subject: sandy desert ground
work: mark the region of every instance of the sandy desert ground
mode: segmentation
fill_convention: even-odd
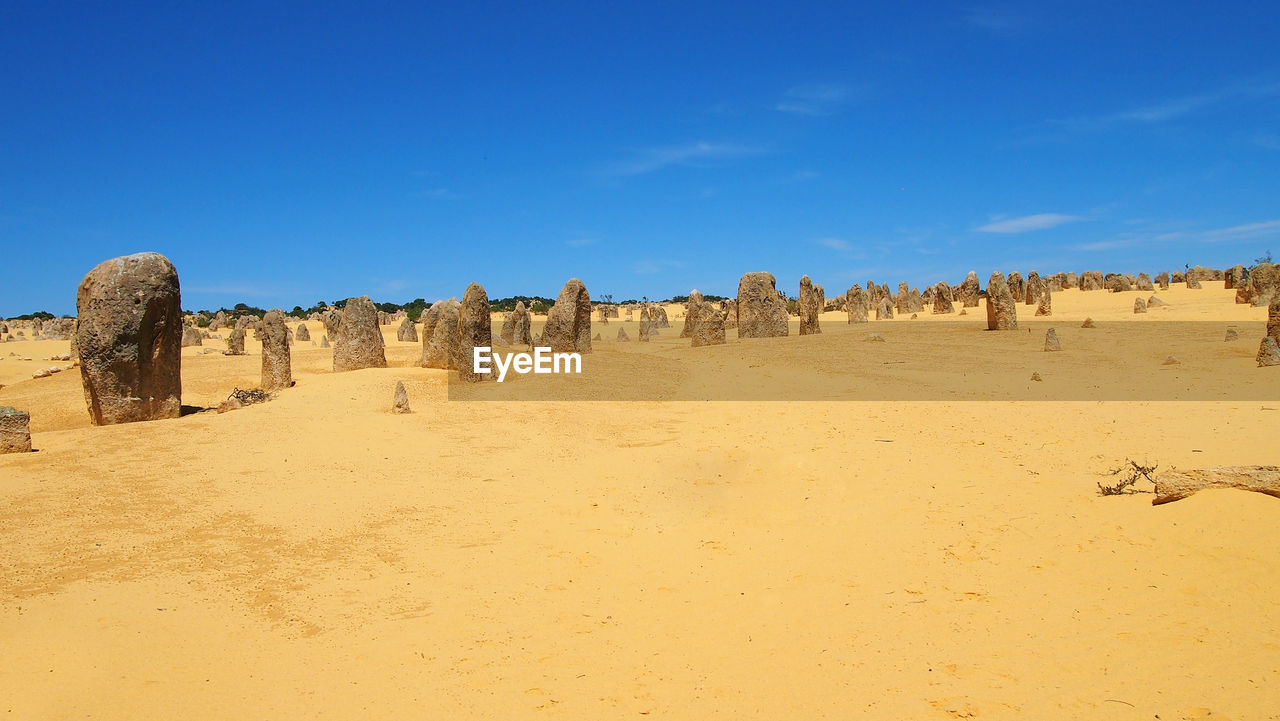
[[[1132,293],[1058,292],[1051,321],[1019,315],[1031,332],[985,333],[985,313],[846,325],[842,312],[823,315],[823,335],[760,339],[694,349],[672,328],[649,344],[614,344],[618,319],[606,326],[581,375],[551,380],[593,402],[450,401],[447,372],[414,367],[421,346],[396,342],[394,326],[384,327],[390,368],[332,374],[330,352],[303,341],[292,349],[295,385],[267,404],[152,423],[91,427],[76,371],[31,379],[66,342],[0,344],[0,403],[31,411],[34,453],[0,457],[0,712],[10,719],[482,719],[555,718],[1280,719],[1280,500],[1224,489],[1153,507],[1150,494],[1100,497],[1100,473],[1130,458],[1184,468],[1277,462],[1280,369],[1254,367],[1266,309],[1237,306],[1220,282],[1159,292],[1171,307],[1134,317]],[[259,346],[250,338],[244,358],[183,349],[184,403],[206,408],[259,381]],[[1166,321],[1237,325],[1241,340],[1229,343]],[[414,414],[389,413],[396,381],[406,383]],[[1043,328],[1057,327],[1065,351],[1042,353]],[[493,399],[496,383],[469,392]]]

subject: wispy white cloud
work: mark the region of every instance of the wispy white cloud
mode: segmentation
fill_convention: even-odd
[[[1159,100],[1145,105],[1104,114],[1051,120],[1050,123],[1068,131],[1081,132],[1099,131],[1127,125],[1151,125],[1173,120],[1202,111],[1208,111],[1226,104],[1243,102],[1280,95],[1280,83],[1247,82],[1233,84],[1210,91]]]
[[[813,116],[824,116],[834,114],[853,98],[853,89],[846,85],[835,83],[817,83],[796,86],[787,90],[780,101],[774,106],[777,111],[793,114]]]
[[[1022,29],[1027,21],[1025,17],[1004,10],[1000,10],[989,7],[975,7],[967,9],[963,17],[966,24],[974,28],[994,33],[1007,34],[1016,32]]]
[[[945,224],[936,223],[932,225],[904,226],[893,229],[898,239],[893,241],[893,245],[912,247],[921,245],[930,241],[932,246],[946,243],[946,239],[937,239],[941,235],[951,239],[952,235]]]
[[[796,171],[791,177],[791,182],[802,182],[815,179],[821,176],[819,172],[807,169]]]
[[[988,224],[977,227],[975,231],[982,232],[1008,234],[1015,234],[1047,229],[1068,223],[1086,220],[1086,217],[1054,213],[1041,213],[1013,218],[994,217]]]
[[[447,200],[456,199],[462,196],[446,188],[434,188],[420,191],[420,195],[427,198]]]
[[[1185,240],[1191,235],[1184,232],[1173,231],[1175,232],[1125,232],[1105,240],[1089,242],[1072,246],[1074,250],[1087,251],[1095,251],[1112,250],[1142,245],[1153,245]]]
[[[1075,250],[1084,251],[1096,251],[1111,250],[1130,246],[1137,244],[1129,239],[1122,239],[1118,238],[1113,240],[1092,242],[1073,246]]]
[[[759,154],[765,151],[760,148],[734,144],[699,141],[682,145],[662,146],[635,150],[631,159],[613,164],[605,169],[605,175],[622,176],[632,176],[659,171],[671,167],[713,167],[728,161]]]
[[[1264,148],[1272,150],[1280,150],[1280,135],[1274,134],[1269,134],[1267,135],[1262,135],[1254,138],[1254,143]]]
[[[853,269],[835,272],[836,277],[862,286],[866,280],[877,278],[885,278],[901,271],[900,266],[885,265],[887,266],[863,266]]]
[[[1202,240],[1209,242],[1220,242],[1252,238],[1273,236],[1280,233],[1280,220],[1269,220],[1207,231],[1201,234]]]
[[[835,237],[823,237],[812,241],[816,244],[833,250],[842,251],[848,251],[851,247],[848,241]]]
[[[648,275],[657,274],[668,270],[684,268],[684,263],[680,261],[665,259],[656,259],[654,260],[643,260],[636,262],[633,266],[633,273],[641,275]]]
[[[1106,239],[1075,245],[1073,249],[1081,251],[1102,251],[1146,245],[1156,245],[1166,243],[1196,244],[1203,243],[1220,243],[1280,236],[1280,219],[1276,219],[1206,230],[1198,230],[1165,226],[1161,229],[1151,230],[1127,231]]]
[[[1171,119],[1187,114],[1216,100],[1220,96],[1210,95],[1197,95],[1173,99],[1151,105],[1117,113],[1109,117],[1114,120],[1131,121],[1142,123],[1153,123]]]
[[[597,240],[595,238],[587,237],[579,237],[566,240],[565,244],[570,247],[583,247],[594,244]]]

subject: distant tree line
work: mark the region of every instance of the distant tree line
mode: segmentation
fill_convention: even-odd
[[[517,303],[522,301],[532,313],[546,313],[555,303],[552,297],[517,295],[489,300],[493,312],[509,312],[514,310]],[[237,303],[230,308],[222,307],[214,310],[202,309],[197,311],[183,310],[186,315],[197,315],[197,325],[207,326],[210,319],[220,311],[229,318],[247,315],[263,317],[268,310],[244,303]],[[379,311],[391,314],[404,311],[413,322],[418,322],[422,314],[431,304],[421,297],[405,303],[375,302],[375,306]],[[347,299],[340,299],[332,302],[318,301],[306,308],[296,305],[284,314],[300,320],[333,309],[341,309],[345,307]],[[649,303],[687,303],[688,295],[678,295],[665,300],[647,298],[623,300],[616,305],[635,305]],[[15,317],[19,320],[30,320],[34,318],[51,319],[53,315],[44,311]],[[597,296],[597,302],[613,305],[613,297],[610,293]],[[726,300],[726,296],[708,294],[703,296],[705,300],[716,302]]]
[[[42,321],[50,320],[59,317],[46,311],[38,311],[13,317],[9,320],[19,320],[26,321],[38,319]],[[75,316],[64,315],[63,318],[72,318]]]
[[[657,301],[657,302],[678,304],[687,303],[689,299],[689,295],[682,295],[680,296],[675,296],[665,301]],[[704,294],[703,299],[707,301],[721,301],[728,300],[727,296],[722,296],[710,294]]]
[[[504,298],[491,299],[490,304],[493,312],[509,312],[514,310],[518,302],[523,302],[526,308],[535,313],[543,313],[554,304],[554,299],[537,296],[526,296],[518,295]]]

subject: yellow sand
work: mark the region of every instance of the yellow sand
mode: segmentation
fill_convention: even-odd
[[[387,326],[389,368],[332,374],[329,350],[303,342],[293,348],[296,385],[271,402],[226,414],[99,428],[88,424],[77,370],[31,381],[29,370],[53,363],[0,360],[0,403],[31,411],[36,453],[0,457],[0,714],[11,719],[338,719],[897,718],[1086,719],[1274,718],[1280,700],[1280,502],[1259,494],[1216,490],[1156,508],[1147,494],[1100,498],[1098,473],[1129,458],[1185,467],[1276,462],[1278,403],[1244,399],[1218,402],[449,402],[444,371],[413,367],[421,346],[397,341]],[[1280,377],[1252,363],[1266,311],[1235,305],[1219,282],[1160,293],[1173,307],[1133,317],[1133,294],[1059,292],[1053,320],[1068,351],[1026,357],[1018,382],[1039,366],[1048,385],[1089,381],[1099,352],[1085,335],[1064,336],[1085,317],[1127,325],[1155,360],[1165,355],[1156,319],[1234,321],[1242,333],[1237,344],[1179,341],[1186,372],[1223,376],[1243,392]],[[580,382],[663,386],[699,364],[775,354],[779,375],[799,364],[837,364],[832,383],[860,369],[838,365],[842,351],[892,353],[896,337],[915,343],[909,319],[847,327],[840,312],[823,315],[824,336],[731,342],[725,347],[689,349],[672,306],[672,328],[649,345],[612,343],[620,318],[596,329],[603,334]],[[184,404],[210,406],[259,379],[259,345],[250,340],[246,358],[183,352]],[[1001,385],[974,346],[961,346],[945,365],[964,365],[979,388]],[[38,358],[66,350],[66,342],[0,344],[0,350]],[[389,413],[395,381],[405,380],[414,414]],[[860,339],[872,330],[895,336],[872,352]],[[982,307],[945,323],[981,323]]]

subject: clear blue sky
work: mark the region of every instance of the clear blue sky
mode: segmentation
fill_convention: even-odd
[[[805,272],[833,294],[856,282],[956,282],[970,269],[1143,271],[1248,262],[1280,244],[1280,2],[758,3],[424,3],[189,4],[7,2],[0,11],[0,315],[73,312],[76,284],[101,259],[144,250],[161,251],[177,264],[186,309],[246,303],[287,308],[362,294],[393,302],[459,295],[473,279],[495,296],[554,295],[569,276],[582,277],[593,295],[666,297],[690,290],[732,295],[741,272],[769,269],[791,295]]]

